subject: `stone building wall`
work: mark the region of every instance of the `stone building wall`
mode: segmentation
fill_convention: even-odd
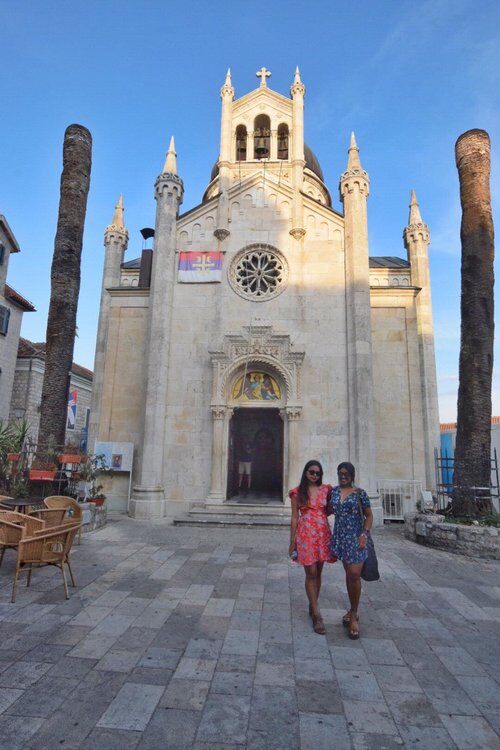
[[[36,442],[38,435],[40,416],[40,409],[45,368],[43,357],[17,358],[9,419],[24,417],[29,423],[31,439]],[[78,375],[72,374],[69,388],[77,390],[77,409],[75,430],[67,429],[65,439],[68,444],[79,446],[81,433],[86,424],[87,412],[90,406],[92,387],[92,382]]]
[[[0,334],[0,419],[5,420],[9,418],[10,405],[14,381],[14,377],[17,354],[23,312],[14,304],[2,294],[0,294],[0,305],[7,307],[10,311],[10,316],[8,330],[6,335]]]

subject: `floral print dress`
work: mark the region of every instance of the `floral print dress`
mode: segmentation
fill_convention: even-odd
[[[359,506],[361,501],[363,509],[370,507],[370,501],[366,492],[359,488],[353,488],[352,492],[342,501],[339,486],[332,488],[328,506],[328,514],[335,514],[335,522],[331,542],[331,553],[344,562],[353,564],[362,563],[366,560],[368,553],[367,548],[361,550],[358,544],[358,539],[364,529],[364,523],[362,519]]]
[[[332,485],[320,485],[316,497],[309,500],[308,506],[299,506],[299,517],[296,532],[297,563],[304,565],[311,565],[317,562],[335,562],[336,558],[332,554],[330,550],[330,541],[331,533],[326,514],[326,506],[328,493]],[[298,500],[298,487],[290,491],[290,497]]]

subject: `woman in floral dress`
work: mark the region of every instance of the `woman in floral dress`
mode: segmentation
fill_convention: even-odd
[[[331,537],[331,553],[343,562],[346,576],[346,586],[351,608],[343,617],[343,625],[349,628],[349,638],[354,640],[359,638],[359,625],[358,608],[361,591],[361,571],[368,554],[366,547],[368,537],[373,521],[373,517],[368,496],[365,491],[354,486],[355,470],[354,466],[348,462],[342,462],[337,468],[339,485],[332,488],[328,501],[327,515],[335,514],[335,523],[333,533]]]
[[[314,631],[319,634],[325,634],[325,627],[317,605],[321,586],[321,576],[324,562],[336,562],[330,550],[330,529],[326,514],[327,497],[332,485],[322,484],[323,470],[319,461],[312,460],[307,462],[304,468],[299,486],[289,492],[292,508],[289,555],[305,568],[305,588],[309,603],[309,613],[312,619]]]

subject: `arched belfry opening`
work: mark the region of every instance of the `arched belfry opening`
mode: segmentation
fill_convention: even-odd
[[[254,159],[266,159],[270,158],[270,149],[271,129],[269,116],[262,114],[255,118],[254,125]]]
[[[289,159],[289,130],[287,124],[283,123],[279,125],[277,133],[277,153],[278,159],[285,160]]]
[[[238,125],[236,129],[236,161],[246,161],[247,157],[247,131],[245,125]]]

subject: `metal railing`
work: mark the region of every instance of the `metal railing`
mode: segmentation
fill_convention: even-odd
[[[412,512],[417,510],[417,503],[422,499],[422,482],[417,480],[379,480],[377,484],[378,492],[383,508],[384,520],[403,520],[406,513]]]
[[[453,486],[453,478],[455,462],[454,456],[449,454],[447,451],[442,452],[437,449],[434,452],[435,464],[437,499],[437,510],[445,510],[449,507],[452,500]],[[500,512],[500,489],[498,464],[496,447],[494,448],[490,459],[491,465],[491,482],[490,487],[473,487],[469,488],[474,492],[474,502],[479,507],[486,502],[491,502],[493,508],[497,513]]]

